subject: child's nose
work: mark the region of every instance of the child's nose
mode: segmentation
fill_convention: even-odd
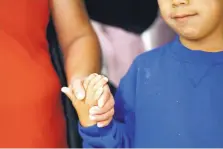
[[[172,0],[172,5],[173,7],[177,7],[181,5],[188,5],[190,1],[191,0]]]

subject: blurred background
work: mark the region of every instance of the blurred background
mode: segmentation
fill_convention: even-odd
[[[102,73],[108,77],[113,85],[116,87],[118,86],[120,80],[126,72],[136,56],[146,51],[152,50],[157,47],[162,45],[170,41],[175,37],[175,33],[166,25],[160,16],[158,7],[157,0],[85,0],[86,8],[90,18],[93,26],[99,38],[103,55],[103,66]]]

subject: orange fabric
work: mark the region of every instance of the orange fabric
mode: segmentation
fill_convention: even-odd
[[[48,0],[1,0],[0,3],[0,80],[1,85],[0,88],[0,147],[66,147],[66,134],[65,121],[60,96],[60,86],[58,78],[52,66],[48,51],[46,36],[46,26],[47,28],[49,14],[48,9]]]

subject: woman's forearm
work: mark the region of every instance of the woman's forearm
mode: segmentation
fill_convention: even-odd
[[[62,51],[67,51],[64,53],[65,63],[65,68],[67,76],[68,82],[69,83],[72,79],[85,77],[92,73],[100,73],[101,65],[101,54],[100,47],[96,36],[94,35],[89,34],[89,35],[84,36],[77,39],[72,42],[72,44]]]

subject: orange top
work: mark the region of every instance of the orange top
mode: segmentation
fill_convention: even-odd
[[[51,64],[46,37],[46,26],[47,28],[49,14],[48,9],[48,0],[1,0],[0,5],[0,84],[1,82],[0,91],[0,147],[66,147],[66,138],[65,121],[60,96],[60,85],[56,74]]]

